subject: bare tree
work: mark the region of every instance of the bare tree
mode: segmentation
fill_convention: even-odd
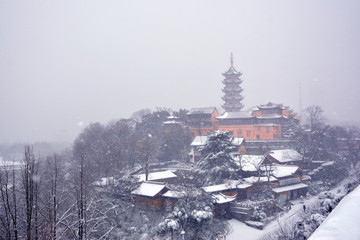
[[[324,114],[324,112],[320,106],[310,106],[305,109],[306,120],[309,125],[311,131],[313,131],[322,126],[323,126],[326,120]]]
[[[58,212],[60,204],[58,196],[58,192],[59,178],[60,170],[59,155],[55,154],[52,156],[47,157],[46,162],[46,167],[47,171],[45,173],[45,177],[47,180],[44,187],[47,188],[42,191],[44,208],[46,209],[44,218],[46,219],[46,224],[48,228],[47,233],[52,240],[57,239],[57,227],[59,223],[58,220]]]
[[[356,169],[356,165],[359,163],[360,159],[360,130],[358,127],[354,126],[349,126],[351,127],[346,128],[346,137],[342,139],[344,142],[342,147],[345,153],[345,156],[351,167],[351,169],[355,170]]]
[[[85,174],[86,176],[85,169],[85,158],[84,154],[81,154],[79,161],[79,166],[77,179],[76,192],[76,196],[78,220],[78,236],[79,240],[87,239],[86,238],[86,228],[87,220],[86,216],[87,200],[87,184],[88,184],[85,179]]]
[[[151,114],[152,112],[151,110],[147,108],[148,109],[142,109],[137,111],[132,114],[132,118],[137,122],[141,122],[144,116],[147,115]]]
[[[137,143],[138,155],[140,162],[142,162],[145,170],[145,180],[148,181],[148,177],[149,173],[150,163],[153,159],[156,153],[156,143],[155,139],[153,139],[151,134],[148,134],[148,136],[145,136],[142,140]]]
[[[0,221],[2,225],[4,230],[2,231],[3,235],[6,239],[13,239],[18,240],[18,216],[16,189],[15,172],[14,165],[11,172],[7,169],[2,169],[0,172],[0,183],[1,203],[0,210],[3,214],[0,217]]]
[[[22,176],[23,186],[25,197],[25,211],[26,233],[26,239],[31,240],[33,237],[38,240],[38,220],[37,216],[38,212],[38,184],[39,180],[37,175],[38,171],[38,165],[35,156],[33,152],[33,148],[29,146],[25,147],[24,161],[24,165],[22,171]],[[34,226],[34,234],[32,232]]]

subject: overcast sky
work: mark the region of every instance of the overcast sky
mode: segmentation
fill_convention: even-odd
[[[301,82],[302,106],[321,105],[329,118],[339,121],[359,122],[360,58],[360,1],[303,0],[295,1],[208,1],[148,1],[90,0],[82,1],[28,0],[20,1],[0,0],[0,143],[44,141],[72,141],[85,125],[91,122],[107,122],[113,119],[128,118],[135,111],[145,108],[165,107],[173,109],[212,106],[221,107],[222,74],[230,67],[230,52],[234,53],[234,67],[242,73],[245,109],[271,101],[291,106],[295,111],[299,111],[299,87]]]

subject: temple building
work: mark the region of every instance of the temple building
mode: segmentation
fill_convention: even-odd
[[[281,104],[275,104],[270,102],[264,105],[260,105],[248,112],[225,112],[223,115],[216,118],[219,121],[217,130],[221,130],[231,132],[234,137],[241,137],[245,139],[264,140],[270,140],[282,138],[283,129],[288,121],[289,117],[293,117],[298,120],[297,116],[287,107],[286,107]]]
[[[218,117],[219,113],[215,107],[208,107],[206,108],[196,108],[190,109],[189,113],[187,115],[187,122],[191,133],[194,138],[197,136],[209,135],[212,132],[217,129],[217,122],[216,117]]]
[[[242,95],[241,78],[242,73],[237,71],[233,65],[233,55],[231,54],[230,68],[226,72],[222,74],[225,78],[223,80],[224,88],[221,90],[225,93],[222,99],[224,103],[222,106],[225,112],[221,115],[215,107],[203,108],[195,108],[190,110],[187,116],[187,123],[194,138],[198,136],[205,136],[217,130],[221,130],[231,132],[234,137],[241,138],[248,140],[273,140],[285,138],[284,130],[290,119],[299,124],[299,117],[287,107],[280,104],[269,103],[255,107],[248,111],[242,111],[244,106],[242,102],[244,98]]]
[[[230,68],[226,72],[222,74],[225,78],[223,82],[225,86],[222,90],[224,92],[224,96],[222,98],[224,102],[223,106],[222,104],[223,109],[227,112],[239,112],[244,106],[242,103],[243,97],[241,94],[243,90],[240,85],[243,81],[239,78],[242,74],[243,73],[237,71],[234,67],[233,64],[233,56],[231,52],[231,64]]]

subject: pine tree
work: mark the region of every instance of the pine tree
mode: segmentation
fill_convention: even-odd
[[[197,171],[205,185],[209,185],[222,183],[225,180],[231,178],[234,174],[237,166],[230,154],[230,153],[235,151],[235,147],[232,143],[232,136],[227,132],[222,131],[218,131],[210,135],[206,143],[200,150],[202,157],[198,164],[198,169]]]

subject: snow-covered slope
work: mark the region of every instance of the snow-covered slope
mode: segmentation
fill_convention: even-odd
[[[354,191],[341,200],[337,207],[333,210],[325,220],[319,227],[311,236],[308,240],[344,240],[342,239],[351,240],[360,239],[360,185]]]

